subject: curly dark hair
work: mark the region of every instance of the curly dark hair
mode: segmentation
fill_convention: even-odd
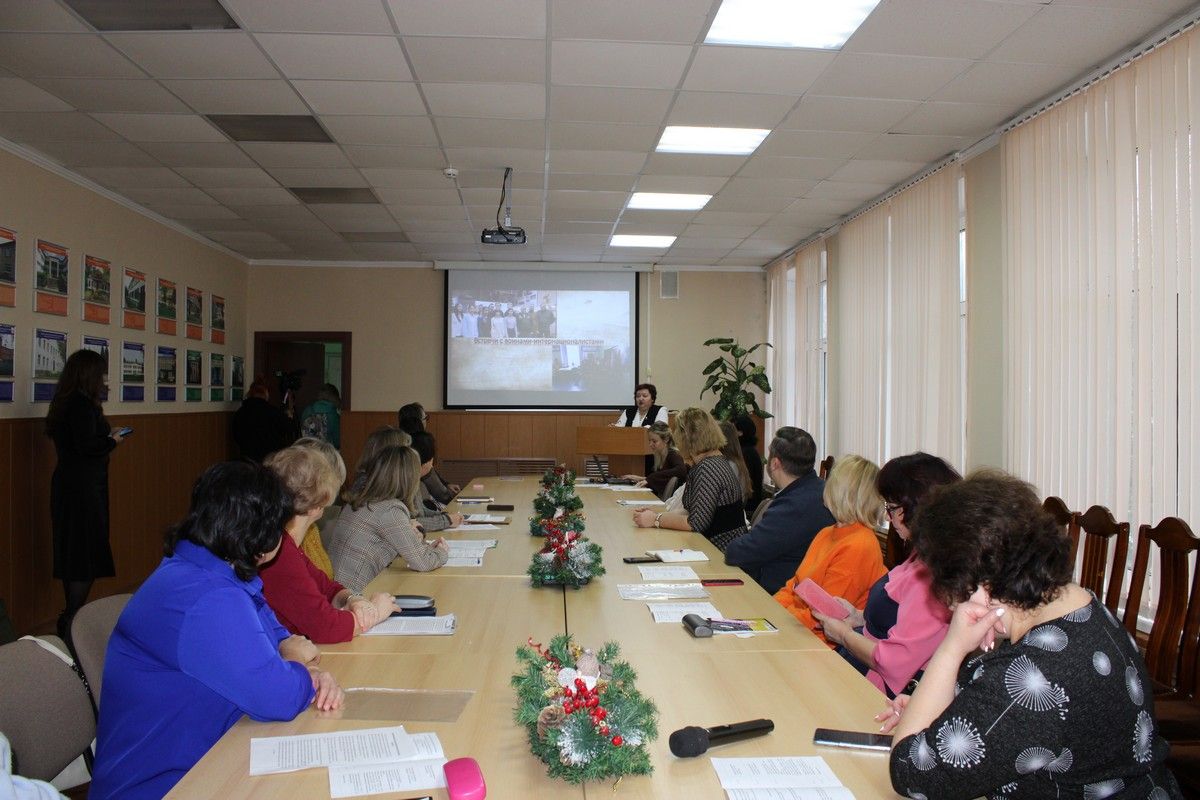
[[[962,481],[962,476],[942,458],[919,451],[890,459],[880,470],[876,486],[877,490],[886,503],[900,506],[903,510],[905,524],[912,531],[915,544],[916,533],[913,523],[921,505],[931,490],[939,486]]]
[[[422,405],[416,402],[405,404],[398,410],[398,427],[405,432],[411,434],[425,430],[425,421],[426,415]]]
[[[280,479],[272,470],[251,461],[215,463],[199,477],[193,486],[189,511],[183,520],[167,532],[164,542],[164,554],[171,556],[180,540],[187,540],[205,548],[215,556],[230,563],[239,580],[248,581],[259,573],[258,558],[278,547],[287,524],[295,514],[293,498]]]
[[[930,570],[934,593],[948,605],[966,600],[980,585],[987,589],[992,598],[1026,611],[1051,601],[1072,578],[1068,539],[1043,508],[1032,485],[1000,471],[974,472],[966,480],[935,488],[924,501],[917,516],[914,529],[917,553]]]

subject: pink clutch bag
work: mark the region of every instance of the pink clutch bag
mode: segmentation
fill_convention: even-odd
[[[447,782],[447,788],[450,800],[483,800],[486,796],[486,786],[482,773],[476,760],[468,757],[448,761],[443,767]]]
[[[819,585],[807,577],[795,586],[795,593],[809,605],[811,609],[824,615],[837,619],[844,619],[849,615],[849,611]]]

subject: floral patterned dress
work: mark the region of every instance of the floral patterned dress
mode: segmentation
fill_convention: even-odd
[[[966,660],[959,673],[955,699],[929,727],[898,742],[891,754],[891,780],[896,792],[914,799],[947,800],[985,796],[997,800],[1024,798],[1147,798],[1154,800],[1182,797],[1174,778],[1163,764],[1169,745],[1157,734],[1146,668],[1130,636],[1095,597],[1087,606],[1033,628],[1018,643],[998,642],[995,650]]]

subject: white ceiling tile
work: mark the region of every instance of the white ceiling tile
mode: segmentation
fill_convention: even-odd
[[[77,112],[19,112],[0,115],[0,135],[11,140],[20,142],[57,141],[108,141],[120,139],[118,135],[87,115]]]
[[[0,0],[0,30],[7,31],[68,32],[90,32],[90,28],[73,15],[61,4],[53,0]]]
[[[473,206],[483,205],[495,208],[500,203],[500,195],[499,180],[493,188],[471,188],[461,189],[461,201]],[[508,200],[514,206],[540,206],[542,202],[542,189],[509,189]],[[460,202],[457,191],[451,191],[455,196],[454,202]]]
[[[216,231],[209,234],[209,238],[231,247],[248,246],[258,246],[272,244],[280,244],[276,238],[268,233],[260,231]]]
[[[477,238],[479,233],[459,224],[456,229],[447,231],[423,230],[414,230],[409,232],[410,240],[419,245],[458,243],[469,243],[472,238]]]
[[[640,192],[699,194],[716,194],[729,180],[724,176],[670,175],[647,174],[640,177],[637,182],[636,190]]]
[[[808,215],[827,215],[842,216],[852,211],[860,205],[858,201],[826,198],[802,198],[795,201],[784,214],[793,216]]]
[[[781,211],[789,205],[794,198],[764,195],[730,194],[722,192],[711,199],[705,206],[705,210],[714,211],[763,212],[775,213]]]
[[[426,109],[415,84],[398,82],[311,80],[297,80],[292,83],[316,113],[324,115],[421,115],[426,113]]]
[[[310,204],[308,208],[335,231],[376,232],[401,230],[385,206],[329,204]]]
[[[1070,83],[1077,76],[1074,69],[1059,65],[994,62],[988,61],[975,64],[932,97],[937,100],[959,102],[1007,104],[1010,112],[1033,102]]]
[[[550,154],[550,166],[553,171],[564,172],[599,173],[606,174],[637,174],[641,169],[646,159],[645,153],[632,151],[552,150]]]
[[[190,167],[179,167],[177,173],[201,188],[260,188],[277,186],[276,181],[266,172],[257,168]]]
[[[930,101],[923,104],[908,117],[891,130],[896,133],[960,135],[980,138],[1013,114],[1010,106],[989,105],[970,103],[955,103]]]
[[[762,230],[768,227],[784,227],[816,229],[827,227],[838,221],[843,214],[794,212],[790,211],[778,214],[772,218]],[[811,202],[826,202],[813,200]]]
[[[924,162],[896,161],[859,159],[854,159],[849,161],[830,176],[830,180],[839,181],[885,183],[894,184],[906,179],[921,171],[928,165]]]
[[[6,77],[0,79],[0,112],[16,111],[21,112],[52,112],[73,110],[71,105],[39,87],[19,78]]]
[[[191,31],[112,33],[106,35],[107,40],[127,55],[148,73],[157,78],[239,78],[268,79],[279,78],[279,73],[259,49],[249,35],[242,31]]]
[[[888,160],[925,161],[929,163],[972,143],[974,139],[954,136],[887,133],[880,136],[857,153],[856,157],[869,159]]]
[[[161,83],[197,112],[203,114],[306,114],[309,110],[287,81],[280,80],[168,80]]]
[[[610,223],[596,222],[557,221],[546,223],[544,240],[549,244],[550,235],[608,235],[612,227]]]
[[[677,226],[681,229],[695,219],[697,212],[690,210],[661,210],[639,209],[625,209],[620,216],[620,223],[627,225],[650,225]]]
[[[265,168],[347,168],[352,166],[336,144],[320,143],[268,142],[245,142],[240,145],[247,154]]]
[[[460,206],[462,201],[457,190],[447,181],[447,188],[382,188],[375,191],[381,202],[387,205],[443,205]]]
[[[823,181],[807,193],[806,197],[818,199],[855,200],[864,203],[881,194],[891,188],[891,184],[885,183],[868,183]]]
[[[470,36],[540,39],[546,35],[546,0],[506,0],[502,8],[498,8],[493,0],[454,0],[453,4],[442,0],[388,0],[401,35]]]
[[[628,193],[616,192],[601,192],[558,190],[552,190],[547,193],[547,202],[555,207],[564,208],[589,208],[618,210],[624,207],[629,198]]]
[[[531,237],[535,234],[537,225],[532,224],[536,221],[540,222],[542,209],[540,205],[534,206],[512,206],[511,213],[514,225],[524,225],[528,228],[527,235]],[[496,204],[489,203],[481,205],[466,206],[466,210],[473,222],[490,227],[495,226],[497,208]]]
[[[320,225],[315,216],[306,206],[287,206],[272,205],[268,206],[229,206],[230,209],[242,218],[264,223],[265,227],[276,230],[290,230],[301,229],[305,226]]]
[[[479,119],[463,117],[438,117],[436,121],[438,132],[445,147],[508,147],[528,149],[544,148],[546,136],[544,120],[536,119],[525,120],[509,119]]]
[[[543,150],[504,148],[469,147],[471,148],[447,148],[445,152],[450,165],[460,169],[473,169],[496,170],[495,185],[499,186],[504,167],[512,167],[517,173],[526,172],[541,175],[544,169],[545,154]]]
[[[475,230],[469,227],[464,217],[463,219],[453,220],[424,220],[405,225],[405,232],[410,233],[421,231],[442,231],[455,232],[466,235],[471,233]]]
[[[144,187],[123,190],[123,195],[139,203],[153,207],[165,205],[219,205],[218,201],[202,190],[192,187],[175,187],[157,188]]]
[[[1045,8],[1002,42],[987,58],[996,61],[1050,63],[1070,66],[1080,73],[1103,62],[1166,21],[1166,16],[1159,12],[1137,8],[1119,9],[1055,4]]]
[[[678,85],[692,52],[692,47],[682,45],[562,40],[553,41],[551,53],[551,82],[557,86],[572,85],[673,89]]]
[[[964,71],[972,62],[962,59],[945,59],[888,55],[841,53],[836,58],[831,68],[812,84],[812,93],[822,95],[925,100]]]
[[[665,90],[605,88],[597,87],[551,87],[550,118],[556,120],[569,121],[642,124],[659,125],[666,114],[673,96],[672,92]]]
[[[607,245],[610,238],[610,233],[599,233],[597,234],[548,234],[543,237],[543,248],[557,248],[574,251],[581,250],[586,250],[594,252],[602,250]]]
[[[763,178],[733,177],[721,191],[721,195],[736,196],[759,196],[793,198],[800,197],[816,183],[812,180],[779,178]]]
[[[748,236],[752,235],[759,225],[692,224],[684,230],[683,238],[693,239],[706,238],[734,239],[740,241]]]
[[[771,218],[772,214],[768,212],[735,212],[702,210],[695,216],[695,223],[704,225],[755,226],[761,225]]]
[[[416,246],[408,243],[367,243],[353,243],[353,250],[365,258],[377,260],[420,260],[420,252]]]
[[[548,188],[565,190],[606,191],[631,192],[637,179],[635,175],[626,174],[622,175],[570,173],[552,171],[549,178]]]
[[[408,37],[403,41],[411,60],[416,79],[423,82],[481,82],[542,83],[545,78],[545,44],[541,41],[514,39]]]
[[[78,173],[107,187],[119,190],[133,188],[165,188],[188,187],[188,181],[175,171],[162,167],[92,167],[77,169]]]
[[[44,78],[34,81],[40,86],[81,110],[88,111],[147,113],[166,112],[186,112],[188,107],[154,81],[143,79],[126,79]]]
[[[223,133],[202,117],[188,114],[122,114],[92,113],[93,117],[128,140],[136,142],[225,142],[229,139]]]
[[[677,125],[762,128],[770,129],[778,125],[796,103],[795,96],[764,94],[745,94],[729,92],[711,92],[681,91],[667,119],[668,124]]]
[[[465,224],[466,218],[466,209],[460,206],[404,205],[389,205],[388,208],[397,219],[411,227],[410,221],[456,221]]]
[[[206,235],[211,232],[238,231],[250,231],[259,230],[260,226],[256,223],[248,220],[240,219],[228,219],[224,220],[204,220],[200,221],[194,226],[194,230]]]
[[[705,45],[700,48],[688,72],[683,87],[688,90],[788,95],[798,96],[806,92],[817,78],[833,61],[834,54],[823,51]]]
[[[918,107],[920,101],[871,98],[855,98],[809,95],[802,97],[795,109],[783,122],[781,127],[787,129],[846,131],[881,133],[888,130]]]
[[[999,3],[988,0],[886,0],[876,8],[842,48],[843,52],[876,53],[951,57],[980,59],[1039,10],[1037,5]]]
[[[607,0],[599,4],[592,0],[556,0],[553,7],[552,25],[554,39],[595,39],[599,40],[669,42],[692,44],[702,37],[712,4],[711,0],[674,0],[669,3],[647,3],[642,0]]]
[[[586,209],[567,207],[562,208],[552,206],[547,207],[546,220],[585,222],[606,222],[610,224],[614,222],[619,212],[600,209]]]
[[[848,158],[875,138],[875,134],[840,131],[834,132],[824,131],[778,130],[769,135],[756,152],[755,156],[785,156],[815,158],[842,159]]]
[[[381,168],[362,168],[361,172],[370,185],[376,187],[415,188],[419,187],[428,188],[439,188],[444,186],[447,182],[440,170],[427,169]]]
[[[165,216],[176,219],[183,219],[191,221],[223,219],[233,219],[238,216],[232,211],[219,205],[157,204],[152,209]]]
[[[637,150],[648,151],[654,148],[660,135],[659,126],[641,125],[625,125],[598,123],[550,122],[549,143],[551,148],[587,150]]]
[[[671,249],[721,251],[727,252],[738,245],[744,240],[740,237],[712,237],[712,236],[687,235],[686,230],[697,227],[692,225],[691,228],[685,229],[685,234],[676,239],[675,247]]]
[[[1160,14],[1165,17],[1171,17],[1182,13],[1194,6],[1194,0],[1053,0],[1057,6],[1082,6],[1091,8],[1136,9]]]
[[[427,83],[421,85],[434,116],[515,118],[520,119],[539,119],[545,117],[545,91],[542,86],[531,84],[485,84]]]
[[[294,205],[300,202],[293,194],[282,188],[209,188],[206,192],[224,205]]]
[[[148,153],[161,161],[168,166],[177,167],[233,167],[254,168],[255,164],[242,150],[232,143],[145,143],[140,146]]]
[[[711,250],[680,248],[674,246],[668,251],[668,255],[657,260],[656,264],[669,267],[674,266],[693,265],[697,264],[708,265],[714,264],[729,250]]]
[[[273,168],[269,170],[270,175],[283,186],[299,188],[306,187],[346,188],[367,187],[367,182],[358,169],[334,168],[285,168]]]
[[[826,178],[834,172],[844,163],[843,159],[761,156],[754,156],[739,173],[740,177],[763,178],[776,178],[818,180]]]
[[[746,163],[746,156],[663,153],[652,153],[647,162],[643,173],[650,175],[705,176],[730,177]]]
[[[268,4],[257,0],[223,0],[223,4],[244,30],[263,31],[338,33],[378,33],[392,30],[385,6],[378,0],[339,0],[332,2],[325,0],[272,0]]]
[[[352,116],[322,116],[319,120],[337,143],[351,145],[391,145],[438,146],[437,137],[428,116]]]
[[[719,262],[717,266],[735,266],[739,267],[746,266],[763,266],[771,260],[770,258],[746,257],[726,257]]]
[[[661,220],[653,222],[629,222],[624,216],[619,220],[613,234],[636,235],[671,235],[676,236],[683,231],[687,224],[686,220],[673,221]]]
[[[45,33],[0,33],[0,65],[18,75],[41,77],[89,77],[93,78],[114,77],[144,77],[139,69],[97,35]]]
[[[365,167],[441,168],[445,166],[445,159],[440,148],[430,148],[347,145],[343,149],[354,166]]]
[[[286,77],[296,79],[328,79],[380,81],[407,81],[412,79],[397,38],[393,36],[372,36],[329,34],[258,34],[254,36]]]

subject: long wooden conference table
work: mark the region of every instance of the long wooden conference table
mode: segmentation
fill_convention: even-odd
[[[414,573],[397,560],[367,590],[435,596],[439,614],[455,613],[458,627],[452,636],[366,636],[345,644],[322,646],[322,663],[349,693],[346,709],[329,715],[309,709],[289,723],[258,723],[243,717],[170,792],[172,798],[329,798],[328,774],[324,768],[250,778],[250,739],[404,724],[409,733],[436,732],[448,758],[471,756],[481,764],[491,798],[724,798],[709,758],[820,755],[859,800],[892,797],[886,754],[813,746],[814,727],[873,731],[873,716],[885,705],[881,694],[738,569],[724,565],[721,553],[697,533],[635,528],[630,509],[617,502],[653,496],[579,484],[588,538],[601,545],[606,574],[580,589],[531,588],[525,569],[544,540],[528,535],[528,518],[539,479],[485,478],[465,487],[464,494],[489,496],[515,506],[511,523],[498,529],[447,533],[447,539],[498,539],[479,568],[445,567],[433,573]],[[599,648],[605,641],[618,641],[622,656],[638,673],[638,688],[659,707],[659,738],[649,746],[654,774],[578,786],[547,778],[544,765],[530,753],[525,730],[512,720],[515,697],[509,682],[517,667],[515,651],[530,638],[541,643],[568,632],[580,646]],[[728,636],[694,640],[680,624],[655,624],[644,602],[621,600],[616,584],[642,582],[638,568],[621,560],[654,548],[704,551],[710,561],[690,564],[700,577],[741,577],[745,585],[709,587],[710,601],[726,617],[767,617],[780,632],[744,638]],[[761,717],[774,720],[775,730],[769,735],[715,748],[700,757],[679,760],[669,752],[669,732],[691,724],[708,727]],[[391,800],[428,794],[440,800],[448,794],[441,789],[372,796]],[[457,509],[477,514],[479,505]]]

